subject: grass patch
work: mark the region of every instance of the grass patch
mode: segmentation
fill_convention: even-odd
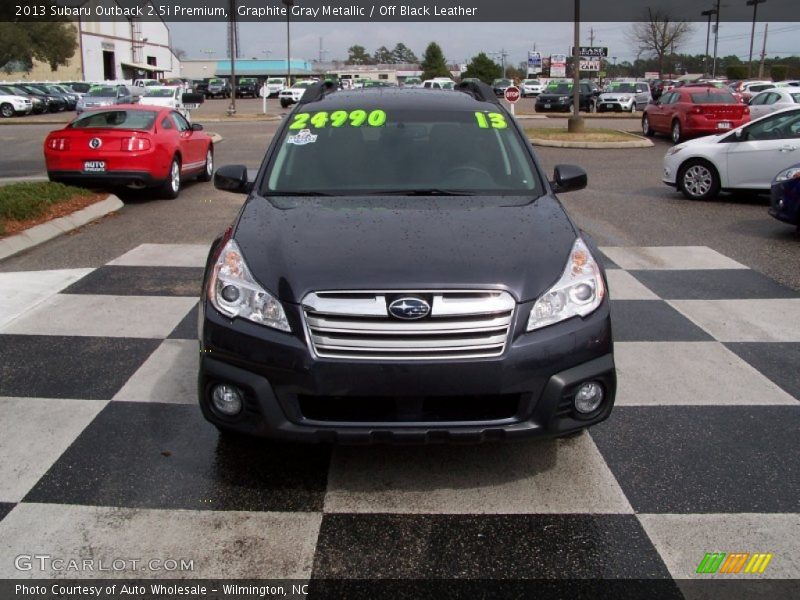
[[[566,129],[556,128],[526,128],[525,131],[529,138],[559,141],[607,142],[632,141],[635,139],[630,135],[617,130],[600,128],[592,128],[580,133],[569,133]]]
[[[0,235],[6,234],[8,222],[13,221],[17,222],[34,220],[45,215],[56,205],[72,201],[79,198],[88,198],[96,196],[93,192],[80,188],[52,182],[23,182],[0,186]]]

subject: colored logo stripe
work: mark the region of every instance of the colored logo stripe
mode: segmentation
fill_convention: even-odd
[[[724,574],[739,574],[744,567],[744,573],[757,574],[763,573],[774,555],[771,553],[734,553],[728,554],[721,552],[714,553],[706,553],[697,568],[696,572],[702,574],[712,574],[718,572]]]

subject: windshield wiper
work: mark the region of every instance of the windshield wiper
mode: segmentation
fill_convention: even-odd
[[[327,193],[327,192],[304,190],[297,191],[293,190],[291,191],[271,191],[267,193],[263,194],[263,196],[291,196],[310,197],[331,196],[335,196],[336,194]]]
[[[370,192],[374,195],[388,195],[411,196],[472,196],[477,195],[473,192],[465,190],[457,190],[438,188],[420,188],[418,189],[405,189],[381,190]]]

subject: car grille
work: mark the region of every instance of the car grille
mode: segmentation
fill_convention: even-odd
[[[494,357],[502,354],[508,339],[516,301],[505,291],[385,291],[381,292],[318,292],[307,295],[303,301],[303,312],[306,331],[312,352],[320,357],[368,360],[380,359],[401,360],[429,360],[463,358]],[[415,320],[401,320],[389,315],[387,306],[394,300],[409,296],[426,300],[431,307],[430,314],[424,318]]]

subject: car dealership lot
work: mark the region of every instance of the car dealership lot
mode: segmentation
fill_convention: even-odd
[[[800,241],[792,229],[769,218],[765,199],[731,196],[712,203],[691,203],[659,182],[661,159],[670,143],[658,138],[655,148],[630,150],[537,150],[549,173],[556,163],[578,163],[590,173],[588,189],[561,197],[573,216],[597,241],[607,257],[619,374],[618,405],[610,419],[579,438],[542,442],[425,448],[293,446],[223,438],[201,418],[194,394],[197,355],[195,306],[207,245],[232,220],[243,198],[214,190],[210,184],[190,183],[175,202],[133,197],[119,214],[0,264],[0,286],[16,291],[0,307],[0,447],[5,456],[0,481],[0,573],[10,578],[58,574],[14,571],[12,558],[24,550],[83,557],[89,545],[95,556],[194,557],[194,576],[357,577],[691,577],[706,551],[773,551],[767,577],[800,577],[795,558],[800,550],[800,469],[791,458],[798,452],[800,331],[794,317],[800,307]],[[226,140],[217,147],[216,164],[259,164],[275,123],[209,123]],[[6,125],[2,132],[41,140],[51,127]],[[36,174],[36,156],[25,157],[28,174]]]

